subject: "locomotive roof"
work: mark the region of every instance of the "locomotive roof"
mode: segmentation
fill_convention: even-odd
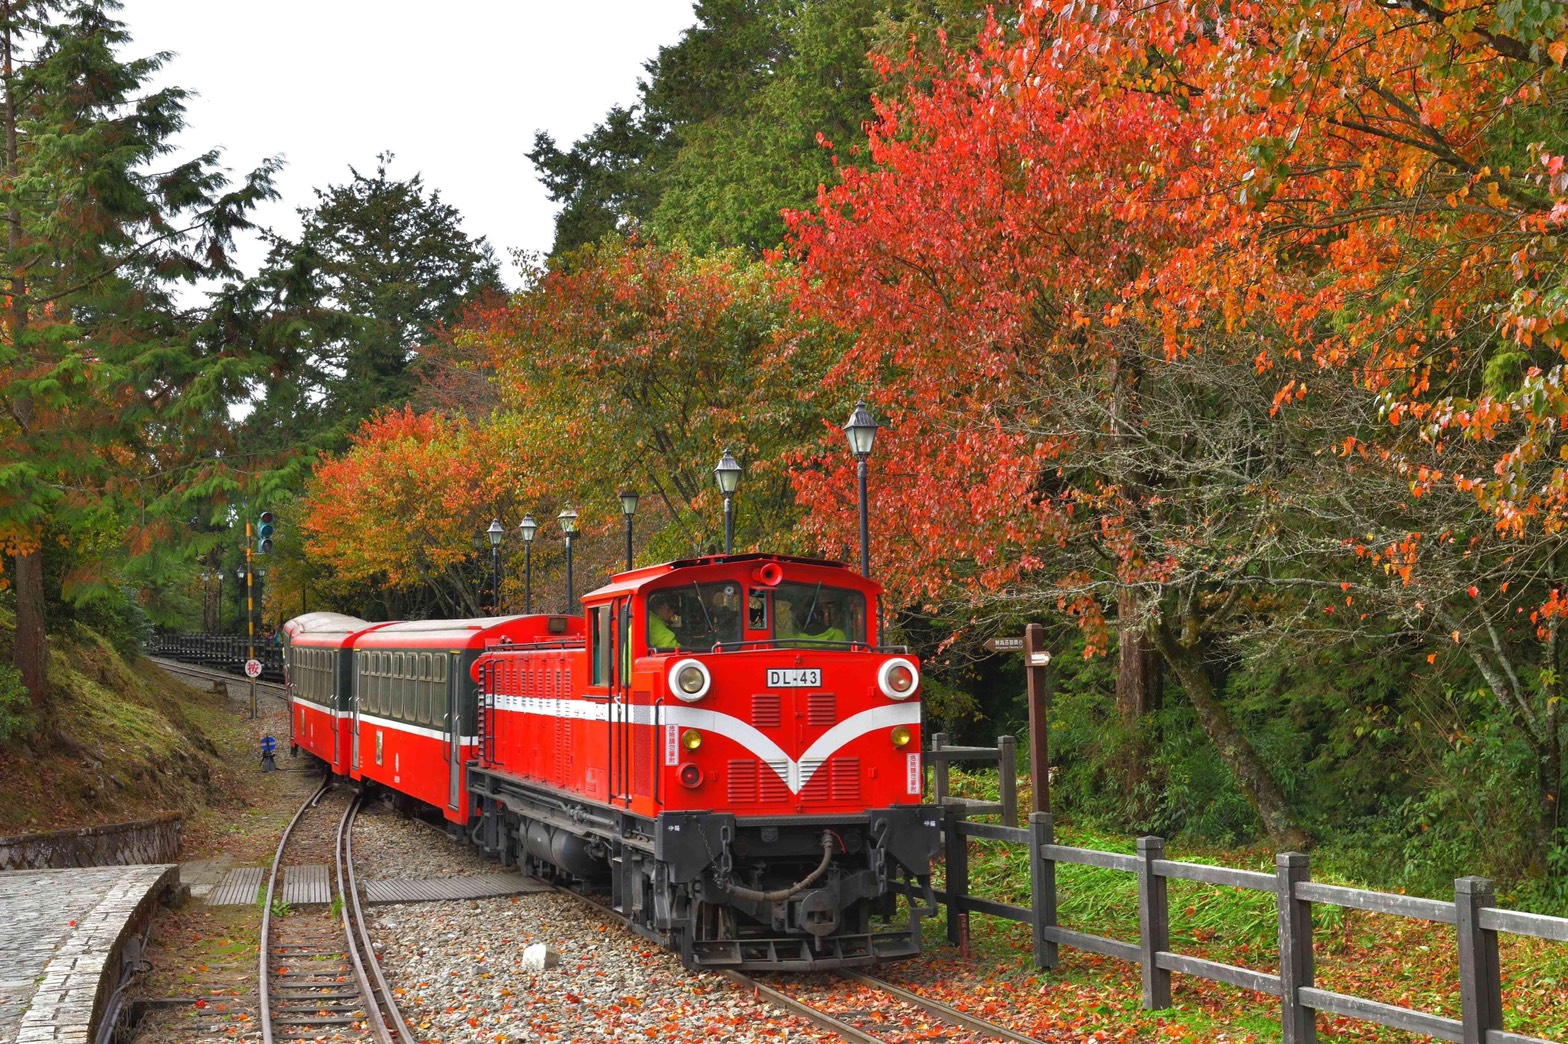
[[[584,600],[638,591],[650,582],[680,571],[694,568],[747,563],[771,563],[841,570],[856,580],[876,586],[875,582],[862,578],[843,562],[801,556],[761,553],[725,554],[702,556],[646,566],[616,574],[609,583],[585,594]]]

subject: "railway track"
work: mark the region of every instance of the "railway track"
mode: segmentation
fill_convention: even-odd
[[[376,961],[360,902],[353,860],[352,826],[361,804],[360,795],[340,791],[346,802],[337,801],[328,781],[297,810],[279,842],[264,898],[259,969],[262,1044],[296,1040],[373,1041],[382,1044],[416,1044]],[[324,816],[337,804],[345,804],[332,841],[331,858],[337,874],[332,910],[286,910],[278,887],[280,871],[286,884],[290,872],[305,875],[310,862],[325,856]]]
[[[896,1044],[931,1041],[930,1027],[933,1020],[953,1029],[941,1038],[947,1044],[982,1044],[993,1041],[1007,1041],[1013,1044],[1048,1044],[1042,1041],[965,1012],[957,1008],[865,973],[846,971],[785,979],[790,988],[781,988],[746,972],[722,971],[733,982],[766,998],[777,1006],[855,1044]],[[555,891],[590,906],[609,919],[625,925],[626,919],[605,904],[559,885],[552,885]],[[845,985],[856,988],[858,993],[845,996]]]
[[[204,680],[248,684],[250,680],[244,676],[224,671],[195,666],[178,661],[157,657],[150,657],[151,661],[167,671]],[[259,692],[266,692],[287,703],[286,687],[279,683],[258,680],[255,684]]]

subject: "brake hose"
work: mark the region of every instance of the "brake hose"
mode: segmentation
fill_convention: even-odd
[[[823,856],[819,866],[797,883],[782,889],[765,892],[752,889],[732,883],[727,883],[723,886],[728,893],[738,898],[756,902],[772,902],[785,900],[807,889],[824,875],[829,867],[833,853],[833,838],[831,832],[824,832],[822,838]]]

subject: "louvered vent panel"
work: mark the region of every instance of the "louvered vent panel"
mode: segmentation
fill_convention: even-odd
[[[790,799],[791,793],[781,772],[787,772],[787,766],[781,763],[763,763],[758,766],[759,794],[759,801],[764,804],[782,802]]]
[[[555,767],[554,778],[557,783],[563,783],[568,779],[569,765],[569,752],[571,740],[571,726],[569,720],[558,716],[555,720],[554,741]]]
[[[830,788],[832,800],[839,802],[859,802],[861,795],[861,780],[860,767],[858,758],[836,758],[829,764],[832,770]]]
[[[778,727],[781,723],[781,697],[777,694],[754,694],[752,698],[752,706],[751,725],[760,728]]]
[[[825,802],[829,797],[829,789],[831,764],[824,764],[823,759],[803,759],[801,766],[802,777],[808,780],[800,793],[803,801],[816,803]]]
[[[807,724],[813,726],[827,726],[837,723],[836,696],[832,693],[812,693],[807,696]]]
[[[752,804],[758,801],[758,763],[750,760],[732,760],[728,762],[727,781],[727,795],[730,804]]]
[[[656,729],[649,727],[638,727],[633,730],[633,785],[635,794],[642,796],[652,796],[654,791]]]

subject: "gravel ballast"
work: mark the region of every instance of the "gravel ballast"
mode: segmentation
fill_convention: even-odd
[[[532,894],[513,898],[385,907],[372,914],[375,941],[406,1018],[422,1041],[441,1042],[625,1041],[630,1040],[812,1041],[829,1039],[804,1021],[780,1014],[715,974],[686,972],[676,958],[576,900],[556,894]],[[521,970],[524,948],[542,942],[559,954],[558,966],[535,974]]]

